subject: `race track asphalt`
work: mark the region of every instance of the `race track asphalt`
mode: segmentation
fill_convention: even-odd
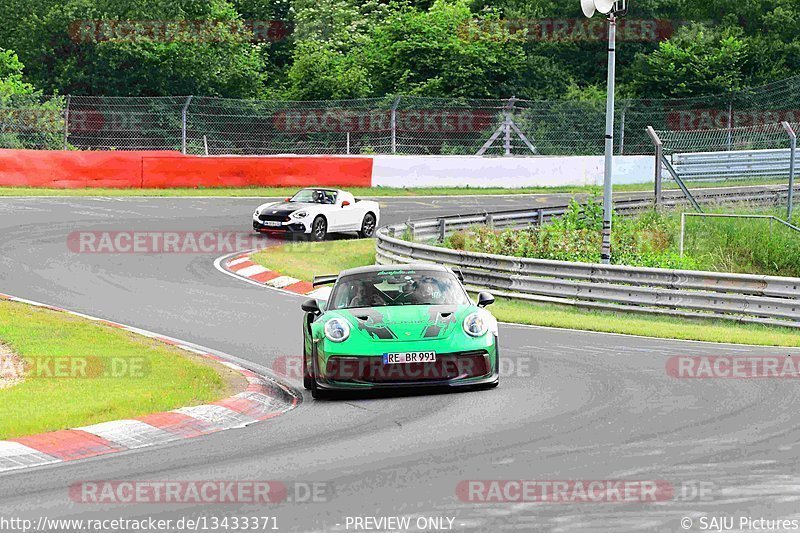
[[[499,388],[488,391],[315,403],[306,393],[303,405],[283,417],[241,429],[153,448],[0,475],[0,516],[24,518],[171,518],[206,516],[276,516],[280,531],[344,531],[347,516],[454,516],[453,531],[679,531],[681,517],[705,515],[797,518],[800,495],[798,384],[789,380],[677,380],[665,374],[665,361],[672,355],[800,355],[798,350],[753,348],[502,325],[501,338],[506,370]],[[67,234],[80,230],[247,231],[257,199],[133,198],[4,198],[0,204],[0,292],[40,301],[180,338],[240,357],[256,368],[270,369],[280,357],[301,353],[299,297],[268,290],[220,274],[212,264],[217,254],[75,254],[67,248]],[[326,483],[326,501],[268,506],[244,505],[81,504],[70,501],[68,486],[85,480],[273,480]],[[461,502],[455,493],[459,481],[478,479],[569,480],[631,479],[668,481],[677,490],[676,498],[662,503],[480,504]],[[494,210],[564,202],[563,194],[540,197],[382,199],[384,224],[434,214]],[[685,502],[680,493],[704,481],[705,497]]]

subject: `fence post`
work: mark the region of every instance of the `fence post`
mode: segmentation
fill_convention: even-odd
[[[512,119],[511,115],[516,99],[513,95],[508,101],[505,112],[504,129],[504,152],[506,156],[511,155],[511,127]]]
[[[391,124],[391,153],[396,155],[396,121],[397,109],[399,105],[401,96],[397,96],[394,101],[391,110],[390,120]]]
[[[205,156],[208,156],[209,154],[208,147],[207,136],[205,135],[203,135],[204,152]]]
[[[346,154],[349,155],[350,155],[350,132],[347,132],[346,135]]]
[[[446,219],[440,217],[439,222],[439,243],[443,243],[446,237]]]
[[[189,106],[194,96],[188,96],[185,104],[182,110],[182,153],[185,155],[187,152],[187,114]]]
[[[69,124],[70,112],[71,95],[67,95],[66,100],[66,104],[64,116],[64,122],[63,149],[66,150],[68,149]]]
[[[662,165],[661,161],[663,157],[663,143],[652,126],[647,126],[647,132],[654,144],[655,148],[655,165],[654,188],[654,205],[657,207],[661,205],[662,201]]]
[[[619,155],[624,155],[625,130],[626,120],[626,115],[630,100],[626,100],[622,110],[621,118],[620,122],[619,143]]]
[[[728,125],[727,146],[727,150],[730,151],[732,150],[732,139],[733,117],[733,100],[729,101],[728,118]]]
[[[787,222],[791,222],[793,211],[793,197],[794,179],[796,167],[796,160],[797,138],[796,132],[788,122],[784,121],[782,124],[790,138],[790,156],[789,177],[787,217]]]
[[[686,213],[681,212],[681,217],[680,229],[679,252],[679,257],[682,258],[684,254],[684,241],[685,225]]]

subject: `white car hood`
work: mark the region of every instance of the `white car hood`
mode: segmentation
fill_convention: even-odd
[[[262,204],[256,209],[260,211],[266,209],[270,209],[282,211],[286,212],[290,212],[305,208],[322,205],[320,204],[311,203],[291,202],[271,202],[269,203]]]

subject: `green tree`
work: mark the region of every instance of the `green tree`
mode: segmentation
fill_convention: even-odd
[[[263,43],[252,44],[235,9],[226,0],[168,2],[160,0],[141,1],[130,3],[119,0],[69,0],[43,9],[44,14],[23,20],[23,29],[16,38],[31,79],[45,90],[84,94],[127,95],[161,95],[194,94],[239,97],[258,96],[264,87]],[[190,21],[183,28],[174,21]],[[151,21],[162,21],[163,26],[154,25]],[[117,21],[111,24],[99,23],[95,21]],[[203,21],[203,25],[194,25],[192,21]]]
[[[648,97],[689,97],[698,95],[721,94],[738,90],[742,88],[747,77],[747,72],[750,59],[750,50],[747,43],[741,36],[739,31],[717,31],[700,24],[682,28],[674,38],[660,44],[659,49],[651,54],[639,56],[634,66],[635,72],[632,84],[640,95]]]
[[[502,95],[509,96],[518,85],[525,62],[521,35],[512,35],[493,11],[486,11],[475,17],[465,0],[436,0],[427,12],[408,7],[399,7],[381,24],[376,26],[362,50],[364,59],[376,81],[375,87],[378,94],[396,93],[443,97],[459,97],[488,98]]]
[[[23,72],[24,66],[14,51],[0,48],[0,99],[4,99],[19,95],[32,95],[36,92],[34,86],[28,83],[23,80]]]
[[[24,67],[14,51],[0,49],[0,148],[60,148],[64,140],[61,134],[63,130],[63,99],[56,97],[47,99],[32,85],[23,80]]]

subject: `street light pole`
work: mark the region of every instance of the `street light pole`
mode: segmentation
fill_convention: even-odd
[[[614,138],[615,86],[616,48],[616,28],[617,18],[626,14],[628,10],[628,0],[580,0],[582,12],[587,18],[591,18],[595,13],[599,12],[608,16],[608,72],[605,144],[603,216],[601,263],[610,265],[611,259],[611,242],[613,203],[613,162]]]
[[[616,17],[613,11],[609,15],[608,50],[608,72],[606,118],[605,147],[604,180],[603,188],[604,192],[603,204],[604,210],[602,236],[601,264],[611,264],[611,237],[613,206],[613,165],[614,131],[615,93],[615,58],[616,36]]]

